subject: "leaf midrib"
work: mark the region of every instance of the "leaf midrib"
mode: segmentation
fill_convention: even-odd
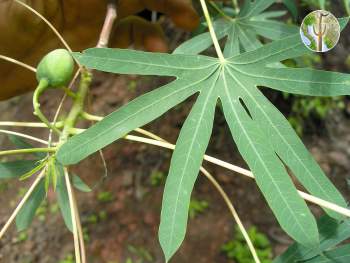
[[[262,57],[255,60],[251,60],[247,62],[239,62],[235,61],[235,58],[239,58],[239,56],[246,56],[244,55],[238,55],[229,60],[229,64],[234,65],[242,65],[257,64],[262,63],[260,62],[271,57],[288,51],[289,50],[295,49],[297,47],[303,45],[303,44],[298,43],[296,44],[288,47],[284,49],[282,49],[277,52],[268,54],[267,56]],[[258,50],[254,50],[254,51],[244,53],[244,54],[248,54],[252,52],[256,52]],[[295,36],[296,35],[292,36],[295,37]],[[273,61],[270,62],[273,63]],[[290,38],[292,37],[291,35]],[[262,48],[264,48],[263,46]]]
[[[90,59],[90,61],[103,60],[101,61],[105,64],[109,62],[124,63],[128,63],[140,65],[151,66],[167,69],[186,70],[203,70],[211,67],[218,63],[217,59],[213,59],[213,64],[209,64],[205,66],[199,67],[189,67],[177,66],[179,67],[168,65],[169,66],[162,65],[164,64],[147,63],[139,61],[135,62],[135,60],[110,58],[95,55],[88,55],[85,53],[81,54],[83,55],[78,55],[83,57],[82,60],[86,59]],[[88,62],[83,65],[92,65],[90,64],[92,63]],[[93,65],[96,65],[96,62],[94,62]],[[112,72],[115,73],[119,73],[117,72]],[[208,61],[212,60],[212,59],[208,60]]]
[[[344,82],[323,82],[313,81],[303,80],[297,79],[299,80],[284,78],[278,78],[269,76],[259,75],[246,72],[248,71],[243,71],[241,70],[237,67],[233,66],[234,63],[228,63],[228,67],[229,66],[240,73],[247,76],[255,78],[267,79],[284,81],[301,83],[305,83],[325,85],[350,85]]]
[[[268,30],[273,32],[282,34],[283,32],[279,31],[281,30],[276,30],[273,28],[267,28],[258,24],[259,23],[250,24],[249,21],[241,21],[239,22],[242,26],[251,27],[255,28],[254,27],[264,30]],[[265,20],[267,21],[250,21],[253,22],[267,22],[274,23],[275,25],[279,25],[284,26],[286,25],[277,21],[269,20]]]

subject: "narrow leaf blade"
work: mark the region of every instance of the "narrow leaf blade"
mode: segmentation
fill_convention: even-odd
[[[43,178],[35,188],[28,199],[20,210],[16,217],[16,224],[18,231],[22,231],[28,228],[29,226],[32,222],[36,211],[41,204],[44,199],[46,194],[45,189],[45,183]]]
[[[208,68],[216,62],[213,58],[202,56],[196,56],[196,60],[191,59],[186,55],[179,55],[175,57],[170,54],[157,53],[120,49],[96,48],[86,49],[83,53],[73,53],[74,57],[83,65],[89,68],[107,72],[123,74],[155,75],[160,76],[173,76],[178,77],[185,71],[198,70]]]
[[[72,178],[72,183],[75,188],[83,192],[91,192],[92,190],[79,176],[75,175],[73,175]]]
[[[217,73],[201,85],[208,86],[208,90],[201,93],[184,124],[181,130],[171,162],[170,170],[167,179],[163,196],[160,228],[159,229],[159,239],[167,262],[180,246],[185,236],[188,217],[188,212],[192,190],[198,174],[203,157],[208,144],[212,129],[216,103],[216,98],[215,85],[217,78]]]

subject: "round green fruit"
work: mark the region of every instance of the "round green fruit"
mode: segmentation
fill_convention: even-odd
[[[47,54],[40,62],[37,67],[36,77],[38,81],[47,80],[48,86],[53,87],[59,87],[66,86],[72,78],[73,74],[74,67],[74,63],[73,59],[71,55],[68,50],[62,49],[56,49]]]

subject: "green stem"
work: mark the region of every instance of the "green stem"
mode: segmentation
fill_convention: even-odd
[[[350,16],[350,4],[349,0],[343,0],[343,1],[347,15]]]
[[[43,92],[48,86],[49,84],[47,80],[45,79],[41,79],[37,87],[34,92],[33,99],[34,114],[44,123],[45,123],[47,127],[51,129],[57,133],[60,134],[60,130],[56,127],[51,124],[40,110],[40,105],[39,100],[40,96]]]
[[[70,112],[65,121],[65,123],[60,139],[60,144],[62,144],[67,141],[71,131],[74,127],[76,122],[83,111],[85,99],[87,95],[88,91],[92,78],[91,73],[86,70],[83,70],[81,74],[81,79],[78,92],[76,93],[76,97],[73,105]]]
[[[56,151],[56,147],[52,147],[50,148],[34,148],[24,149],[12,150],[0,151],[0,156],[11,155],[21,154],[36,153],[41,152],[45,152],[49,153],[54,152]]]
[[[102,117],[90,114],[86,112],[82,112],[81,115],[81,116],[87,120],[94,121],[100,121],[104,118]]]

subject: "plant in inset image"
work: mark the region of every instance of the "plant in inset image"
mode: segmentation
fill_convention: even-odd
[[[309,48],[314,51],[319,52],[326,52],[333,48],[337,43],[339,39],[340,35],[340,28],[338,20],[333,16],[330,12],[321,10],[317,10],[307,15],[304,19],[300,29],[300,32],[303,43]]]
[[[88,49],[73,51],[59,32],[47,19],[23,1],[13,0],[14,4],[32,13],[54,32],[65,48],[53,50],[43,55],[36,68],[11,57],[0,54],[0,58],[28,70],[38,82],[32,97],[33,110],[38,122],[0,121],[0,127],[25,127],[45,129],[48,134],[47,138],[12,130],[0,130],[2,134],[15,136],[14,149],[0,151],[0,174],[1,179],[27,180],[30,186],[0,230],[0,241],[15,220],[19,231],[28,228],[42,202],[52,196],[56,197],[64,222],[73,235],[74,256],[64,260],[79,263],[88,263],[90,251],[86,250],[85,241],[94,237],[83,226],[78,207],[76,189],[86,194],[97,189],[87,185],[84,180],[73,173],[73,166],[97,153],[107,175],[107,165],[102,149],[118,140],[151,145],[172,151],[168,176],[161,173],[151,175],[151,184],[160,188],[165,180],[158,233],[159,242],[164,256],[155,260],[149,250],[128,247],[147,261],[171,262],[185,240],[188,219],[204,212],[218,211],[213,203],[207,211],[208,203],[194,199],[192,195],[199,174],[203,175],[219,194],[237,225],[238,242],[230,242],[224,249],[231,259],[247,262],[270,262],[272,255],[268,239],[254,229],[247,230],[234,205],[240,201],[242,207],[246,206],[243,199],[232,201],[225,189],[233,185],[223,185],[205,167],[209,163],[248,177],[254,181],[283,231],[296,242],[275,259],[274,263],[286,263],[300,261],[317,262],[327,256],[334,258],[350,255],[350,245],[336,246],[350,237],[348,202],[318,164],[288,121],[261,90],[268,89],[304,96],[325,97],[337,97],[350,94],[350,74],[319,70],[303,67],[289,67],[282,62],[312,53],[300,39],[297,26],[278,21],[286,12],[273,9],[274,0],[247,0],[240,6],[237,1],[225,1],[220,4],[212,1],[199,0],[197,12],[202,14],[208,31],[182,42],[178,37],[177,48],[171,53],[165,53],[107,47],[118,12],[119,7],[145,7],[152,9],[152,20],[157,21],[159,9],[176,23],[181,23],[179,15],[189,9],[195,25],[198,18],[191,1],[167,0],[160,2],[136,1],[130,6],[124,1],[110,1],[97,45]],[[88,101],[95,70],[124,75],[140,75],[170,77],[168,82],[125,103],[106,116],[94,115]],[[190,98],[194,102],[182,126],[175,145],[143,127]],[[237,153],[241,155],[249,170],[206,154],[214,128],[216,113],[221,113],[223,122],[228,128],[229,140],[236,145]],[[91,228],[104,223],[116,211],[127,219],[127,215],[119,212],[123,200],[111,186],[108,191],[99,189],[94,196],[106,211],[85,213]],[[303,35],[312,33],[309,43],[313,38],[315,48],[332,44],[334,40],[330,15],[318,17],[316,12],[313,18],[308,18],[301,31]],[[53,89],[63,97],[57,99],[58,106],[52,116],[45,111],[42,96]],[[325,215],[317,219],[308,203],[319,206]],[[349,19],[345,17],[336,21],[342,30]],[[155,221],[151,215],[146,218],[136,218],[143,222]],[[214,19],[208,8],[209,3],[216,15]],[[170,7],[174,7],[178,13],[168,12]],[[251,193],[242,188],[243,193],[248,197]],[[151,207],[142,207],[146,212]],[[65,100],[71,101],[64,107]]]

